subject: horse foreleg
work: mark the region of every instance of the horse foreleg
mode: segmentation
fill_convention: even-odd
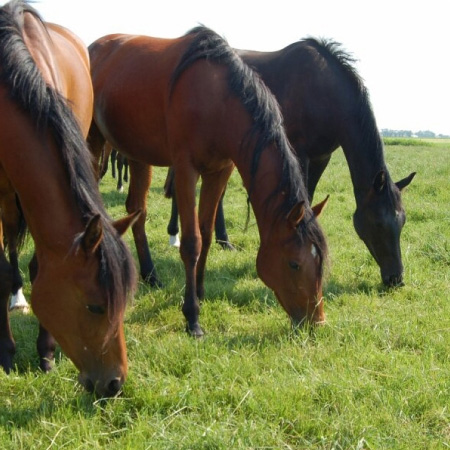
[[[37,340],[37,349],[40,361],[39,365],[40,369],[44,372],[49,372],[52,368],[52,364],[54,357],[56,346],[56,342],[52,335],[39,323],[39,332]]]
[[[4,252],[3,241],[1,238],[0,247],[0,364],[7,374],[12,368],[12,360],[15,353],[15,343],[12,334],[9,321],[8,301],[12,286],[12,269],[6,258]],[[0,222],[0,233],[3,237],[3,231],[1,221]]]
[[[200,195],[199,214],[199,224],[202,240],[201,252],[197,266],[197,295],[201,300],[204,296],[204,275],[207,257],[212,239],[212,234],[218,206],[223,196],[227,182],[232,172],[234,166],[230,165],[218,173],[204,175],[202,178],[202,183]]]
[[[186,280],[184,302],[182,307],[182,311],[187,321],[186,331],[192,336],[196,337],[200,337],[204,334],[199,322],[200,304],[197,296],[196,277],[197,264],[201,249],[202,244],[201,239],[196,211],[196,185],[198,178],[198,173],[189,167],[181,167],[175,171],[175,189],[177,198],[179,202],[181,229],[181,234],[180,253],[185,269],[185,278]]]
[[[309,201],[312,202],[315,190],[317,185],[319,181],[331,158],[331,155],[329,155],[319,160],[310,161],[308,166],[307,181],[307,185]]]
[[[155,287],[163,287],[159,279],[152,259],[145,231],[147,196],[151,184],[152,170],[152,166],[134,161],[129,161],[130,175],[130,182],[126,204],[127,213],[132,213],[140,209],[142,210],[142,213],[132,227],[133,235],[140,265],[140,273],[144,281]]]

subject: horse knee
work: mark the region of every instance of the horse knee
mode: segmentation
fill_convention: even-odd
[[[200,254],[201,248],[201,242],[198,236],[190,237],[182,237],[180,247],[180,251],[181,257],[184,263],[191,266],[195,266],[198,260]]]

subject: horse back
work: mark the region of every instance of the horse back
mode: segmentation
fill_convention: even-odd
[[[92,119],[93,103],[93,93],[89,70],[89,57],[86,47],[78,37],[66,28],[55,24],[42,24],[38,18],[26,13],[24,23],[24,39],[33,58],[47,83],[58,91],[62,96],[68,100],[77,119],[84,136],[86,136]]]
[[[164,39],[144,36],[116,34],[102,37],[89,46],[91,62],[91,72],[95,97],[94,116],[96,124],[105,139],[127,157],[154,165],[165,166],[172,165],[172,158],[170,154],[167,133],[167,112],[170,105],[170,82],[172,74],[191,38]]]
[[[260,52],[241,50],[240,54],[246,63],[259,73],[265,83],[277,98],[283,113],[286,131],[290,141],[297,151],[307,155],[312,159],[332,152],[341,144],[342,137],[340,132],[344,120],[355,113],[357,95],[355,95],[354,83],[338,62],[331,58],[327,58],[325,51],[321,52],[320,46],[312,44],[309,39],[294,43],[276,52]]]

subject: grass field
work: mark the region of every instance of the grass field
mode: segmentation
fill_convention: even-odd
[[[441,449],[450,448],[450,143],[445,142],[431,146],[387,145],[386,160],[395,181],[416,170],[418,174],[403,196],[407,220],[402,236],[402,244],[406,286],[396,290],[383,289],[378,268],[352,228],[354,202],[348,169],[341,151],[336,152],[317,189],[316,200],[332,195],[321,220],[329,242],[330,260],[325,291],[326,326],[293,334],[287,317],[272,294],[256,276],[255,265],[258,237],[254,219],[245,233],[246,196],[237,173],[233,175],[226,198],[225,209],[230,237],[240,252],[223,252],[216,244],[211,250],[207,268],[206,299],[202,305],[201,322],[207,334],[201,341],[187,337],[180,308],[184,285],[183,270],[177,250],[168,247],[166,228],[171,204],[161,194],[166,170],[157,168],[150,196],[147,229],[159,275],[166,286],[157,292],[142,284],[127,313],[125,326],[129,360],[129,376],[121,396],[107,401],[97,401],[78,386],[75,366],[63,355],[59,353],[53,372],[47,375],[39,373],[35,346],[37,319],[14,312],[11,321],[17,345],[17,371],[8,376],[0,373],[0,449],[250,449]],[[125,195],[115,192],[115,182],[108,173],[100,186],[111,215],[116,218],[123,216]],[[31,239],[21,257],[24,274],[32,251]],[[126,237],[134,251],[130,231]]]

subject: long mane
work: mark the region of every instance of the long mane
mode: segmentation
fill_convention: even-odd
[[[215,63],[228,65],[228,82],[230,89],[241,101],[253,120],[253,124],[247,139],[242,144],[247,145],[251,142],[256,142],[253,149],[251,169],[252,178],[256,174],[262,152],[272,143],[276,146],[282,162],[282,172],[280,182],[272,197],[281,192],[284,193],[284,201],[278,214],[287,214],[295,204],[303,200],[308,204],[308,196],[299,162],[293,152],[286,135],[283,125],[283,118],[278,104],[274,96],[265,85],[261,79],[240,57],[228,44],[225,39],[206,27],[202,26],[193,29],[186,34],[193,36],[193,40],[181,58],[172,76],[170,83],[171,92],[183,71],[200,59],[206,59]],[[325,240],[310,208],[306,208],[306,216],[298,232],[301,237],[308,236],[318,249],[323,261],[327,251]],[[249,192],[249,197],[257,186],[252,183]]]
[[[99,251],[99,281],[107,297],[111,321],[118,319],[118,313],[123,310],[125,301],[135,289],[136,280],[134,263],[129,250],[118,236],[104,207],[93,172],[91,156],[76,119],[66,100],[51,86],[45,82],[24,41],[23,34],[23,16],[25,12],[30,13],[45,26],[39,14],[27,3],[20,0],[13,0],[0,9],[0,58],[1,64],[0,81],[8,87],[10,97],[30,117],[43,139],[49,129],[60,153],[67,175],[67,179],[85,224],[95,214],[101,214],[103,229],[103,237]]]
[[[384,154],[383,143],[377,125],[372,106],[369,93],[363,79],[356,69],[355,65],[356,59],[349,53],[343,49],[342,44],[329,39],[324,39],[308,38],[300,42],[308,45],[314,48],[334,71],[340,74],[352,88],[352,100],[355,104],[355,108],[357,112],[355,115],[358,121],[357,126],[360,131],[362,141],[361,146],[372,149],[370,153],[374,164],[379,166],[379,170],[386,170],[383,152]]]

